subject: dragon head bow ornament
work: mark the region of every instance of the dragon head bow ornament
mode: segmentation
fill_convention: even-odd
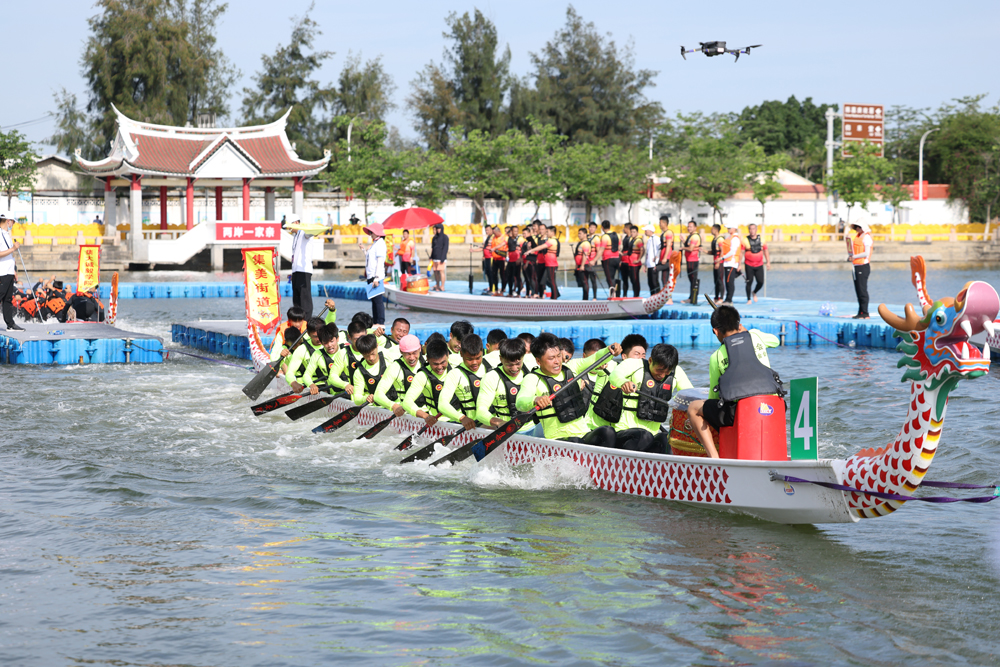
[[[905,306],[905,317],[896,316],[883,304],[878,308],[881,318],[894,327],[901,341],[896,348],[904,354],[897,366],[906,367],[902,380],[911,382],[911,395],[906,419],[895,440],[882,448],[864,450],[846,460],[843,471],[844,484],[858,488],[909,495],[918,488],[932,462],[941,436],[948,396],[962,378],[977,378],[989,372],[990,359],[988,343],[982,351],[968,339],[983,331],[991,334],[1000,308],[1000,298],[991,285],[980,281],[968,282],[956,296],[933,300],[927,294],[925,264],[922,257],[912,257],[911,262],[912,276],[923,310],[921,317],[910,303]],[[905,501],[879,499],[865,493],[848,493],[848,507],[860,518],[883,516],[899,508]]]

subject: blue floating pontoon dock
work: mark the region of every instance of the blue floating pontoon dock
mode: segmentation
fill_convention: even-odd
[[[151,335],[125,331],[110,325],[91,322],[53,323],[24,323],[24,331],[0,331],[0,363],[11,364],[57,364],[162,363],[164,351],[162,339]]]
[[[658,319],[607,320],[594,322],[531,322],[509,321],[473,323],[476,333],[484,339],[491,329],[501,329],[510,337],[525,331],[536,335],[544,331],[571,339],[579,350],[587,340],[593,338],[619,341],[628,334],[642,334],[651,344],[666,343],[679,348],[690,347],[711,348],[719,345],[710,325],[710,308],[706,306],[668,305],[660,310]],[[787,345],[848,345],[852,340],[857,347],[881,349],[894,349],[898,341],[891,326],[878,319],[862,321],[841,317],[818,316],[821,302],[762,299],[758,304],[739,306],[746,325],[777,336]],[[246,322],[241,320],[172,323],[172,342],[219,354],[246,359],[251,359],[246,332]],[[451,321],[413,325],[410,331],[423,341],[435,331],[448,337]],[[848,312],[857,304],[839,303],[834,305],[842,312]],[[261,337],[265,345],[270,345],[272,337]],[[891,307],[896,312],[902,312],[902,307]]]
[[[157,283],[119,283],[119,299],[221,298],[242,298],[246,295],[243,282],[211,282],[205,283],[185,282]],[[366,290],[356,282],[351,283],[335,282],[313,282],[312,287],[313,296],[339,299],[364,300]],[[291,298],[291,283],[283,280],[279,285],[280,296]],[[100,297],[105,300],[110,297],[110,285],[103,282],[100,286]],[[76,285],[69,285],[74,290]]]

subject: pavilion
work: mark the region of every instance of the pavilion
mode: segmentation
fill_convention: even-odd
[[[251,187],[265,189],[265,219],[274,220],[275,188],[286,187],[293,189],[293,212],[301,215],[303,207],[303,182],[326,168],[330,159],[329,150],[321,160],[305,161],[298,157],[285,129],[290,109],[279,119],[269,124],[236,128],[199,128],[166,126],[132,120],[113,107],[117,117],[117,131],[107,158],[97,161],[84,160],[77,152],[76,159],[82,171],[105,182],[105,225],[116,226],[116,188],[128,186],[130,191],[129,211],[132,251],[136,252],[142,245],[142,188],[159,188],[161,230],[167,228],[167,193],[170,188],[182,189],[187,230],[194,227],[194,187],[215,190],[216,222],[223,219],[223,189],[242,188],[242,221],[249,221]]]

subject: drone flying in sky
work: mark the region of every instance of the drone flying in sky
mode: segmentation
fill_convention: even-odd
[[[741,54],[749,54],[752,49],[761,47],[761,44],[745,47],[733,49],[726,49],[726,41],[713,41],[711,42],[699,42],[699,48],[695,49],[687,49],[683,46],[680,47],[681,56],[686,60],[686,54],[700,51],[707,56],[712,57],[725,54],[730,54],[735,56],[737,62]]]

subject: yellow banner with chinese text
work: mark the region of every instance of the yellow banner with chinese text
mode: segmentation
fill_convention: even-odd
[[[247,248],[242,250],[244,261],[244,274],[246,305],[246,315],[249,323],[259,328],[262,332],[267,333],[274,329],[280,322],[280,295],[278,289],[277,250],[274,246],[263,248]]]
[[[77,286],[76,290],[81,293],[90,291],[98,286],[100,281],[100,245],[80,245],[79,252]]]

